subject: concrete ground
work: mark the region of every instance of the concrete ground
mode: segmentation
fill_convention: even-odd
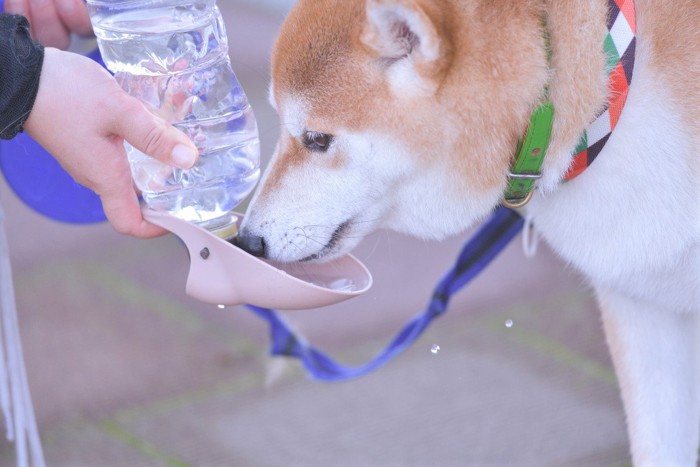
[[[329,384],[308,380],[294,364],[268,360],[266,327],[244,308],[221,309],[194,301],[183,293],[188,264],[186,252],[174,236],[145,241],[118,236],[108,225],[81,227],[58,224],[29,211],[4,184],[1,188],[8,223],[21,327],[30,384],[49,466],[246,466],[255,467],[320,466],[620,466],[629,464],[623,414],[595,303],[583,280],[543,247],[535,259],[525,260],[518,241],[450,305],[450,310],[407,352],[386,367],[357,381]],[[410,317],[424,308],[433,286],[451,264],[466,236],[441,243],[423,242],[383,231],[369,238],[356,252],[376,276],[374,288],[362,297],[324,309],[285,313],[288,319],[313,342],[347,364],[359,364],[381,349]],[[271,153],[278,130],[276,117],[265,101],[271,43],[285,12],[273,2],[221,0],[231,42],[234,67],[255,108],[260,124],[265,156]],[[0,466],[13,466],[14,454],[9,442],[0,444]]]

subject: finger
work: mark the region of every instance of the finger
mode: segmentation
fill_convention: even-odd
[[[25,16],[29,20],[31,21],[28,0],[5,0],[5,13],[17,14]]]
[[[168,233],[164,229],[148,222],[143,217],[141,207],[134,191],[123,195],[109,193],[101,195],[101,200],[104,212],[111,225],[118,233],[141,238],[152,238]]]
[[[56,6],[59,17],[68,30],[81,36],[89,36],[93,34],[92,27],[85,3],[81,0],[56,0]]]
[[[186,135],[162,119],[150,113],[140,101],[123,93],[122,102],[117,106],[120,107],[119,118],[114,121],[118,134],[138,150],[167,164],[188,170],[196,163],[198,156],[197,148]]]
[[[99,175],[96,174],[94,165],[80,167],[76,172],[87,174],[84,185],[92,189],[100,197],[105,215],[115,230],[122,234],[142,238],[149,238],[164,234],[165,230],[144,220],[139,200],[136,192],[123,143],[120,139],[111,141],[107,146],[97,145],[93,154],[100,154],[99,163]]]
[[[44,45],[58,48],[66,50],[70,43],[70,36],[68,30],[59,19],[55,6],[52,1],[46,0],[29,0],[29,5],[31,17],[31,28],[33,37],[38,41]]]

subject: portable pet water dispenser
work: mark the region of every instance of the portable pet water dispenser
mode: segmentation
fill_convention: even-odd
[[[366,267],[350,254],[325,264],[304,263],[303,267],[291,265],[275,264],[256,258],[208,231],[168,214],[144,208],[144,217],[150,222],[158,225],[180,237],[190,254],[190,268],[186,285],[187,294],[203,302],[230,306],[243,304],[286,309],[300,309],[320,307],[333,304],[364,293],[371,287],[372,277]],[[54,220],[76,224],[90,224],[106,220],[99,198],[94,192],[79,184],[59,165],[57,161],[26,133],[22,133],[12,140],[0,142],[0,167],[9,185],[21,200],[37,212]],[[91,42],[87,55],[104,66],[99,50]],[[338,288],[339,282],[346,286]]]

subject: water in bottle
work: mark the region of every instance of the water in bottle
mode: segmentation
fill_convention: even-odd
[[[153,209],[164,211],[212,230],[231,222],[231,210],[251,192],[259,178],[259,143],[257,125],[250,105],[231,67],[224,23],[214,0],[88,0],[88,8],[104,61],[124,90],[147,104],[152,111],[185,132],[196,145],[200,153],[200,160],[193,169],[183,170],[167,166],[126,144],[133,177],[147,204]]]

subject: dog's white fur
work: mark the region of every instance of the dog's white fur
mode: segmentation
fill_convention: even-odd
[[[334,257],[351,249],[369,232],[381,226],[426,238],[440,238],[468,229],[498,204],[517,137],[523,133],[531,109],[539,102],[545,83],[557,109],[552,146],[536,196],[527,208],[542,235],[559,254],[586,275],[595,287],[627,414],[633,459],[636,465],[695,465],[700,424],[700,205],[698,200],[700,160],[695,153],[700,143],[700,7],[696,1],[637,0],[638,34],[636,69],[627,104],[616,130],[595,163],[579,178],[561,185],[580,132],[606,98],[603,52],[590,45],[602,41],[606,1],[540,0],[300,0],[284,25],[273,56],[272,101],[283,121],[282,135],[272,163],[244,223],[242,235],[263,237],[267,257],[284,261]],[[333,134],[333,141],[326,152],[310,151],[303,143],[307,131]],[[551,34],[553,57],[549,63],[542,42],[541,21],[544,16]]]

